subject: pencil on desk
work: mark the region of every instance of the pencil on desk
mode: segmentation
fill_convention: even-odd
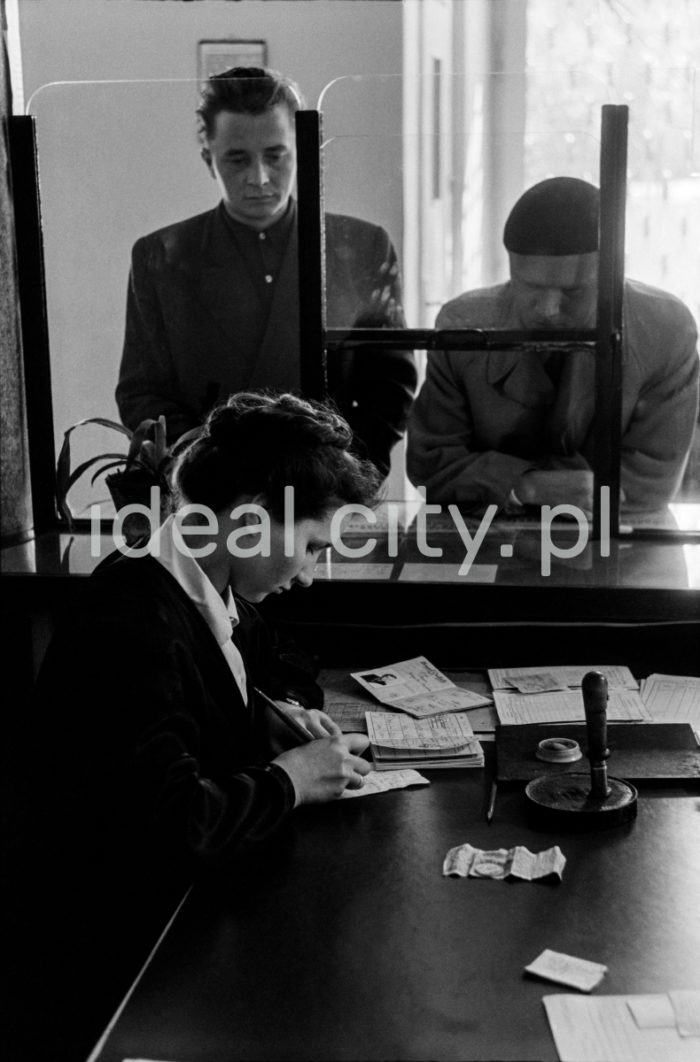
[[[487,823],[490,824],[494,814],[497,791],[497,783],[494,779],[492,783],[488,808],[486,818]]]

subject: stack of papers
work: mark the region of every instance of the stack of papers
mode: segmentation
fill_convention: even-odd
[[[522,693],[533,693],[580,688],[584,676],[591,671],[601,672],[607,680],[609,689],[617,688],[638,690],[638,684],[627,666],[611,665],[574,665],[576,666],[529,667],[489,669],[488,674],[493,690],[516,690]]]
[[[418,718],[423,718],[441,713],[459,711],[493,703],[490,697],[458,687],[424,657],[420,656],[394,664],[351,674],[353,678],[366,690],[381,703],[394,709],[400,710]]]
[[[580,687],[584,676],[591,671],[599,671],[607,678],[608,686],[607,720],[617,722],[649,722],[652,718],[638,691],[636,681],[627,667],[606,665],[568,666],[489,669],[489,676],[493,689],[498,718],[501,724],[518,725],[537,723],[585,722],[584,702]]]
[[[372,757],[377,771],[396,770],[408,767],[435,768],[466,767],[479,767],[484,765],[483,751],[479,742],[474,736],[468,716],[464,713],[442,715],[416,720],[399,714],[366,712],[366,721]]]

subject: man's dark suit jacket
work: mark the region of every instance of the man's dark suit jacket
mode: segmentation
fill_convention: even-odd
[[[294,223],[274,291],[268,322],[260,340],[263,306],[246,264],[228,233],[222,206],[145,236],[134,244],[128,290],[125,340],[116,397],[122,421],[133,430],[144,418],[166,415],[169,442],[201,423],[211,406],[237,391],[263,387],[299,391],[298,242]],[[399,271],[395,252],[385,229],[356,218],[329,214],[326,218],[327,327],[404,327]],[[390,462],[390,450],[402,434],[417,381],[412,352],[372,350],[340,353],[329,358],[328,374],[330,394],[379,469],[386,475]]]

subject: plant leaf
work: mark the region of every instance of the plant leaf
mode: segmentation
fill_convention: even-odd
[[[80,427],[93,424],[112,429],[124,435],[131,441],[133,432],[121,423],[107,418],[95,417],[81,419],[65,431],[63,441],[57,462],[56,475],[55,496],[57,507],[67,523],[70,530],[74,528],[74,515],[68,502],[68,492],[79,476],[97,460],[117,458],[125,460],[124,456],[120,454],[102,454],[82,464],[72,474],[70,470],[70,437],[74,430]]]
[[[115,453],[104,453],[93,457],[80,464],[69,476],[66,485],[66,494],[85,471],[99,461],[109,461],[113,464],[121,464],[126,462],[126,455]]]
[[[111,469],[116,467],[125,466],[126,461],[124,456],[120,456],[117,460],[110,461],[95,472],[91,478],[90,483],[92,487],[98,477],[106,473]],[[106,457],[110,455],[102,455],[102,457]]]

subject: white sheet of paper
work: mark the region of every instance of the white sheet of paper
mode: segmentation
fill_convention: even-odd
[[[524,968],[527,972],[554,982],[579,989],[584,992],[590,992],[601,982],[608,969],[605,965],[548,949],[545,949],[538,957]]]
[[[700,1038],[700,990],[673,990],[668,993],[674,1012],[677,1027],[681,1036]],[[698,1052],[700,1055],[700,1041],[698,1045]]]
[[[682,1038],[676,1028],[638,1028],[628,1004],[635,996],[590,996],[562,993],[542,997],[552,1033],[561,1062],[661,1062],[698,1062],[698,1041],[694,1038]]]
[[[639,1029],[650,1028],[676,1028],[676,1019],[671,999],[667,993],[635,996],[629,999],[628,1006]]]
[[[502,724],[517,725],[533,723],[585,722],[583,697],[580,690],[534,694],[523,694],[498,690],[493,693],[499,720]],[[636,690],[610,689],[607,705],[607,722],[623,721],[628,722],[650,722],[649,713]]]
[[[372,769],[369,774],[365,776],[365,783],[361,789],[344,790],[339,799],[360,797],[373,795],[390,790],[415,785],[429,785],[430,781],[414,769],[404,769],[395,771],[381,772]]]
[[[605,665],[594,665],[544,666],[534,667],[521,667],[489,669],[488,674],[493,690],[512,688],[508,677],[512,675],[525,676],[546,673],[562,683],[566,687],[580,687],[584,675],[591,671],[598,671],[605,675],[609,690],[615,688],[638,689],[638,684],[627,666]]]

